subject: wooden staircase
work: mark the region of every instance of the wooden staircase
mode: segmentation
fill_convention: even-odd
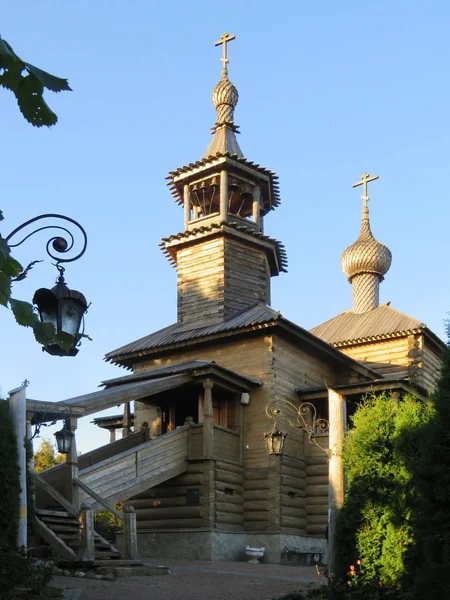
[[[78,561],[81,541],[80,532],[79,511],[67,498],[68,491],[73,489],[74,484],[78,489],[78,505],[87,505],[94,513],[106,509],[122,520],[124,516],[114,508],[114,504],[125,501],[157,485],[184,473],[188,468],[189,426],[184,426],[151,440],[142,441],[142,433],[138,433],[79,457],[78,477],[71,478],[69,465],[61,464],[39,474],[32,473],[37,484],[36,491],[36,532],[51,547],[54,554],[63,560],[74,563]],[[95,564],[103,564],[108,561],[119,561],[123,564],[121,553],[110,543],[94,531],[95,551]]]
[[[163,435],[121,452],[118,444],[118,453],[84,468],[80,468],[78,477],[82,484],[79,498],[79,502],[91,502],[93,497],[97,501],[90,507],[96,512],[103,509],[96,496],[111,504],[122,502],[183,473],[187,470],[189,426],[183,426]],[[80,467],[83,463],[83,456],[80,456]],[[84,490],[86,486],[94,495]]]
[[[57,549],[57,552],[62,559],[76,562],[80,547],[80,534],[79,521],[69,513],[64,511],[60,511],[36,509],[36,519],[37,531],[42,538],[48,543],[53,550]],[[95,547],[95,562],[109,560],[113,561],[122,559],[121,553],[109,542],[98,533],[94,531]]]

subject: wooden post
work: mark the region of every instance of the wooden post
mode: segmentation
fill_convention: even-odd
[[[26,384],[9,392],[9,411],[13,425],[13,429],[17,439],[17,455],[20,478],[20,507],[18,529],[17,544],[19,548],[23,547],[27,548],[27,504],[26,471],[26,452],[24,443],[26,432]]]
[[[227,221],[228,209],[228,174],[226,170],[222,170],[220,174],[220,213],[221,221]]]
[[[68,419],[70,431],[74,434],[72,440],[70,451],[66,458],[66,462],[70,467],[70,482],[71,482],[68,499],[78,510],[79,504],[79,491],[78,487],[74,482],[74,478],[78,478],[78,456],[76,442],[77,418],[72,416]]]
[[[129,560],[139,560],[139,556],[138,552],[137,543],[136,515],[132,506],[126,505],[123,512],[123,523],[124,545],[123,558]]]
[[[116,430],[115,428],[111,428],[109,429],[110,435],[110,443],[116,441]]]
[[[334,541],[336,521],[339,512],[343,505],[344,499],[344,473],[342,457],[342,449],[344,433],[344,410],[345,398],[334,390],[329,389],[328,394],[329,416],[329,499],[328,522],[328,571],[333,574],[334,564],[334,554],[335,546]]]
[[[188,184],[184,184],[184,228],[186,232],[188,228],[188,223],[190,222],[191,200],[190,193],[190,189]]]
[[[260,204],[261,199],[261,195],[260,186],[255,186],[253,193],[253,203],[252,210],[253,214],[252,217],[255,224],[260,228],[261,223]]]
[[[123,438],[128,436],[130,432],[130,424],[131,420],[130,415],[130,402],[125,402],[124,404],[123,423],[122,436]]]
[[[212,394],[213,383],[210,381],[205,381],[203,384],[204,390],[203,423],[203,456],[208,459],[212,458],[213,448],[213,436],[214,430],[213,417]]]
[[[80,546],[79,553],[77,557],[78,560],[87,562],[91,562],[95,561],[95,548],[93,510],[90,509],[89,505],[82,503],[79,516],[80,540]]]

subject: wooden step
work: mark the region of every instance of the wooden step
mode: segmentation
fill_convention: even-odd
[[[69,524],[78,527],[79,525],[79,521],[71,517],[61,517],[61,518],[53,516],[53,517],[43,515],[41,519],[44,522],[51,524],[53,523],[58,524]]]
[[[53,531],[58,532],[78,532],[78,527],[75,528],[74,526],[61,524],[47,523],[47,524]]]
[[[61,511],[42,509],[36,509],[36,514],[39,515],[44,516],[44,515],[52,517],[67,517],[74,518],[69,513],[65,511]]]

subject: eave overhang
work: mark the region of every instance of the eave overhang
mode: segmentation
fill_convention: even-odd
[[[175,234],[163,239],[160,244],[162,252],[174,267],[177,262],[177,253],[179,249],[198,242],[199,239],[205,239],[217,237],[223,235],[232,238],[237,239],[243,243],[258,247],[265,251],[269,264],[271,276],[275,276],[282,272],[287,272],[287,255],[283,244],[274,238],[265,235],[251,227],[236,223],[223,221],[219,223],[215,223]]]

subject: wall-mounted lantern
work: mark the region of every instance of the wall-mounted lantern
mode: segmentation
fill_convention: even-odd
[[[59,431],[54,434],[56,438],[57,447],[59,453],[64,454],[69,454],[71,449],[72,443],[74,437],[74,433],[70,429],[66,421],[63,428]]]
[[[282,454],[285,439],[287,435],[278,429],[276,425],[276,421],[274,419],[272,429],[268,432],[264,432],[264,438],[267,450],[270,455],[278,455]]]

